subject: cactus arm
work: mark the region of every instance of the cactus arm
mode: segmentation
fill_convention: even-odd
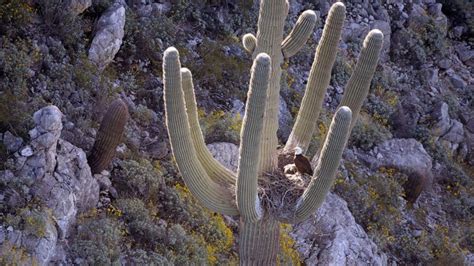
[[[340,38],[345,17],[345,7],[342,3],[338,2],[331,7],[321,39],[317,48],[303,99],[296,121],[289,138],[285,146],[285,151],[291,151],[297,146],[301,147],[306,152],[311,139],[316,128],[316,124],[321,108],[325,93],[329,84],[331,76],[331,72],[336,56],[338,44]]]
[[[230,189],[214,182],[207,174],[197,157],[197,153],[194,147],[187,116],[185,108],[185,103],[182,88],[181,69],[178,52],[174,47],[170,47],[165,51],[163,61],[164,96],[167,128],[173,153],[175,157],[179,170],[182,175],[185,182],[194,196],[205,206],[213,211],[228,215],[237,215],[238,211]]]
[[[256,41],[256,37],[252,34],[248,33],[249,34],[245,34],[242,39],[242,43],[246,51],[250,52],[248,53],[253,53],[255,49],[257,40]]]
[[[114,156],[116,148],[121,141],[124,129],[129,116],[127,106],[120,98],[112,102],[103,118],[93,147],[90,154],[87,158],[92,174],[100,173],[107,168]]]
[[[260,151],[261,131],[262,133],[266,98],[269,81],[271,59],[267,54],[261,53],[255,58],[251,71],[250,88],[248,92],[248,101],[246,107],[241,133],[241,137],[239,153],[239,160],[237,184],[237,202],[240,213],[243,219],[248,222],[255,222],[259,220],[263,214],[257,194],[258,169],[260,157]]]
[[[351,129],[352,129],[356,121],[362,105],[368,94],[372,78],[376,68],[379,56],[383,43],[383,33],[379,30],[376,29],[369,32],[364,41],[362,49],[354,71],[351,76],[347,84],[343,97],[339,106],[348,106],[352,112],[352,116]]]
[[[282,43],[282,52],[285,58],[288,58],[296,54],[304,45],[313,32],[317,22],[317,17],[315,12],[311,10],[305,10],[300,16],[294,27],[290,33],[285,39]]]
[[[191,71],[186,68],[181,68],[182,85],[186,106],[186,110],[189,121],[190,130],[195,150],[196,150],[197,156],[201,164],[211,179],[215,182],[222,184],[235,185],[235,174],[228,170],[213,157],[206,146],[199,123],[197,108]]]
[[[269,55],[272,61],[270,82],[267,97],[264,123],[262,135],[262,140],[260,145],[261,153],[261,157],[259,169],[260,173],[274,169],[277,164],[277,154],[276,152],[278,143],[277,134],[280,90],[281,74],[281,65],[283,61],[283,57],[281,49],[281,44],[283,40],[283,33],[285,21],[288,14],[288,2],[285,0],[262,0],[260,3],[260,9],[258,21],[258,28],[256,36],[257,40],[257,45],[253,54],[253,59],[260,53],[265,53]]]
[[[310,183],[299,200],[297,205],[294,219],[297,220],[295,222],[302,221],[312,214],[319,208],[334,182],[336,172],[339,166],[340,160],[348,138],[349,136],[352,113],[348,107],[342,105],[335,114],[323,147],[321,153],[315,172]]]

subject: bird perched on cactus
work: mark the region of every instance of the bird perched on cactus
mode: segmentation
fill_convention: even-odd
[[[302,175],[307,174],[312,176],[313,175],[313,171],[310,163],[307,157],[306,158],[303,154],[302,155],[303,151],[300,147],[296,147],[294,150],[295,152],[294,159],[294,163],[298,172]]]

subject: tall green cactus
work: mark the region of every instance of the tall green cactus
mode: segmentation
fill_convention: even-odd
[[[129,116],[126,104],[121,99],[117,99],[112,102],[102,120],[94,145],[87,160],[93,174],[99,173],[107,168],[114,156],[116,148],[121,141],[126,122]]]
[[[283,25],[288,12],[288,2],[284,0],[261,0],[257,37],[247,33],[242,40],[246,50],[253,53],[254,62],[251,71],[250,86],[241,135],[238,170],[236,174],[227,170],[211,156],[205,145],[199,126],[191,72],[185,68],[181,68],[178,51],[172,47],[164,52],[163,71],[165,106],[167,126],[172,149],[179,169],[187,186],[203,205],[214,211],[228,215],[239,215],[241,220],[240,238],[239,243],[241,265],[263,265],[274,264],[278,253],[279,222],[294,223],[306,219],[320,206],[333,183],[340,160],[350,132],[368,90],[377,62],[383,39],[382,33],[377,30],[371,31],[365,41],[355,70],[349,81],[341,103],[335,114],[318,159],[318,163],[308,186],[287,212],[281,212],[263,204],[258,195],[258,185],[264,175],[278,173],[276,138],[278,106],[281,72],[280,65],[285,57],[293,56],[303,45],[313,30],[317,18],[313,11],[304,11],[288,37],[283,40]],[[345,6],[341,3],[336,3],[331,7],[321,41],[317,49],[308,84],[298,117],[289,141],[282,152],[289,153],[296,145],[306,149],[313,134],[324,95],[329,82],[345,15]]]

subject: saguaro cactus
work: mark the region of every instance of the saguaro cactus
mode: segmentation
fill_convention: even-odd
[[[120,144],[125,126],[129,115],[127,106],[121,99],[117,99],[112,102],[102,120],[94,145],[87,160],[93,174],[99,173],[107,168],[114,156],[117,145]]]
[[[345,15],[345,6],[340,2],[331,7],[321,41],[317,49],[308,84],[298,118],[289,141],[284,149],[277,151],[276,140],[279,88],[281,72],[280,65],[284,58],[295,54],[303,45],[313,29],[316,21],[315,13],[311,11],[304,12],[287,38],[283,41],[283,26],[288,10],[288,2],[284,0],[261,0],[257,37],[247,33],[243,39],[245,49],[253,53],[254,62],[251,71],[250,85],[240,141],[238,173],[233,173],[227,170],[214,159],[206,148],[198,122],[191,72],[185,68],[181,68],[178,51],[172,47],[165,51],[163,61],[164,94],[167,126],[172,149],[179,169],[190,191],[209,209],[227,215],[240,215],[241,224],[239,245],[241,265],[275,265],[278,252],[279,222],[294,223],[306,219],[320,206],[334,181],[337,168],[352,127],[365,97],[376,66],[383,39],[382,33],[377,30],[371,31],[366,38],[355,70],[348,83],[340,106],[336,111],[318,159],[318,163],[310,182],[304,186],[285,175],[277,166],[279,156],[290,152],[296,145],[306,149],[315,127],[324,94],[329,82]]]

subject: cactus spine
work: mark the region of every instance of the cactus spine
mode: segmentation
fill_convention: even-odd
[[[341,104],[338,108],[332,122],[321,152],[316,169],[308,186],[291,207],[288,213],[280,213],[278,209],[262,204],[258,194],[258,181],[263,181],[262,174],[273,174],[281,170],[277,169],[277,142],[276,138],[281,70],[280,65],[283,61],[283,56],[288,57],[295,54],[303,45],[313,29],[316,22],[315,12],[309,11],[304,12],[287,38],[283,41],[283,25],[288,12],[288,2],[284,0],[261,0],[257,36],[246,34],[243,39],[243,44],[246,50],[253,53],[254,62],[251,71],[250,89],[241,133],[239,166],[237,174],[228,171],[213,158],[207,149],[199,126],[193,89],[192,76],[189,70],[181,68],[178,51],[172,47],[167,49],[164,54],[163,71],[166,119],[171,145],[179,169],[188,187],[203,205],[214,211],[229,215],[240,215],[241,223],[239,246],[241,265],[266,265],[275,263],[278,250],[279,222],[292,223],[302,221],[312,214],[321,204],[333,183],[340,160],[350,132],[368,90],[382,44],[383,36],[379,30],[371,31],[366,39],[356,68],[348,84]],[[298,145],[306,149],[312,136],[326,89],[329,83],[332,66],[334,62],[345,16],[345,6],[341,3],[337,3],[331,8],[321,41],[317,49],[305,95],[297,120],[289,141],[285,147],[286,152]]]
[[[114,156],[116,148],[121,141],[124,129],[129,115],[127,106],[121,99],[117,99],[112,102],[103,118],[93,147],[90,154],[87,159],[93,175],[101,172],[107,168]]]

